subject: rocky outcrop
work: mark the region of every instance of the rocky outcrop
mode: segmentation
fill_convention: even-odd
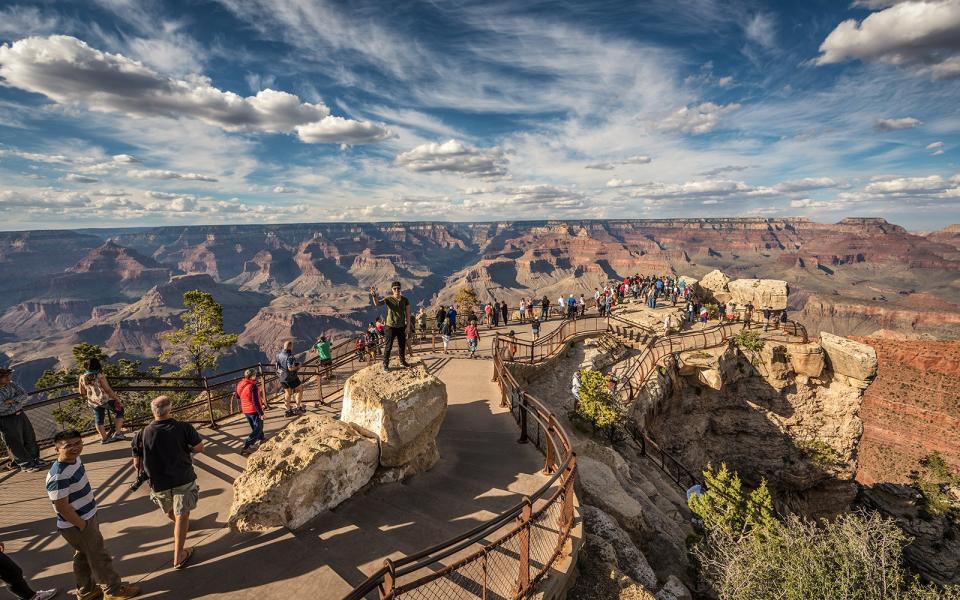
[[[787,309],[788,293],[788,286],[785,281],[772,279],[737,279],[728,283],[727,287],[730,293],[730,300],[740,307],[751,304],[758,310],[783,310]]]
[[[808,378],[819,378],[823,372],[825,365],[825,359],[824,350],[822,346],[816,342],[808,343],[783,343],[785,348],[792,368],[797,375]]]
[[[341,418],[344,422],[353,424],[377,436],[380,444],[380,466],[390,471],[379,476],[384,480],[397,480],[431,468],[439,458],[436,439],[446,413],[447,397],[445,384],[427,371],[423,364],[419,363],[411,368],[387,372],[379,365],[363,369],[350,377],[345,384]]]
[[[374,475],[378,464],[378,447],[376,437],[355,425],[336,420],[328,416],[306,415],[293,422],[269,440],[250,457],[244,471],[234,482],[234,498],[228,521],[232,529],[243,532],[264,531],[278,527],[298,528],[324,510],[335,507],[365,486]]]
[[[834,378],[841,379],[851,386],[865,389],[876,375],[878,364],[876,351],[869,345],[826,332],[821,332],[820,344],[824,349]]]
[[[731,383],[740,377],[743,372],[740,353],[734,346],[726,345],[715,348],[682,352],[677,357],[678,368],[680,376],[694,376],[699,383],[713,389],[718,390],[726,383]]]
[[[714,301],[718,303],[724,303],[730,298],[728,285],[731,279],[718,269],[710,272],[700,279],[698,283],[699,288],[705,292],[705,299]]]

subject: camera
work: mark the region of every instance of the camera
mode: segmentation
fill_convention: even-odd
[[[144,471],[139,471],[137,475],[137,479],[128,486],[131,491],[136,491],[141,487],[143,483],[149,480],[149,475]]]

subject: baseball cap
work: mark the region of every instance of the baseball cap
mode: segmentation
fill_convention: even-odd
[[[0,376],[7,375],[13,373],[13,369],[11,368],[4,367],[0,367]]]

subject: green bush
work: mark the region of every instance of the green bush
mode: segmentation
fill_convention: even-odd
[[[825,469],[834,466],[840,462],[840,455],[830,445],[822,441],[813,439],[797,441],[797,446],[803,452],[804,456],[808,461],[817,466]]]
[[[764,348],[764,341],[761,337],[758,331],[747,329],[743,329],[734,336],[734,342],[742,351],[757,354]]]
[[[937,588],[906,579],[902,565],[902,550],[908,539],[896,523],[877,514],[858,513],[842,515],[834,521],[811,522],[792,515],[782,523],[773,517],[772,501],[764,483],[748,495],[744,495],[739,476],[722,465],[715,474],[709,466],[704,475],[708,491],[690,499],[690,507],[704,522],[705,537],[689,544],[695,565],[720,600],[805,600],[809,599],[892,600],[960,600],[960,587]]]
[[[579,370],[581,381],[577,413],[597,429],[604,429],[616,425],[622,419],[622,412],[614,396],[608,388],[606,376],[597,371],[587,369]]]
[[[951,486],[960,486],[960,475],[947,464],[940,453],[935,451],[923,458],[920,462],[918,471],[911,473],[912,486],[919,491],[923,498],[926,510],[932,515],[960,518],[960,510],[947,488]]]

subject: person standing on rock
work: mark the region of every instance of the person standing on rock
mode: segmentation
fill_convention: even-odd
[[[28,472],[42,471],[47,465],[41,460],[34,430],[30,421],[23,409],[28,399],[26,391],[18,384],[12,382],[12,369],[6,368],[0,368],[0,437],[7,448],[13,456],[16,465],[22,470]]]
[[[171,417],[172,401],[168,396],[159,396],[150,403],[154,419],[144,430],[140,439],[142,445],[132,446],[135,468],[144,470],[150,479],[151,499],[167,516],[174,524],[174,546],[173,565],[176,570],[184,568],[192,556],[194,549],[185,549],[190,513],[198,505],[199,491],[193,466],[193,455],[203,452],[204,444],[197,431],[191,424],[178,421]]]
[[[299,414],[305,414],[306,410],[302,403],[302,382],[297,373],[301,365],[293,354],[293,343],[290,339],[284,343],[283,349],[276,357],[276,369],[281,388],[284,392],[285,417],[293,417]],[[295,400],[295,407],[292,401]]]
[[[123,583],[113,567],[113,559],[106,549],[99,525],[98,507],[83,464],[80,458],[84,446],[81,434],[73,429],[59,432],[54,436],[53,442],[57,452],[57,458],[51,466],[45,481],[47,494],[53,505],[57,518],[57,530],[75,553],[73,557],[73,570],[76,582],[76,596],[78,600],[113,600],[136,597],[141,592],[138,587]]]
[[[256,371],[248,368],[244,373],[244,377],[237,385],[235,391],[240,400],[241,410],[251,428],[251,433],[246,439],[240,454],[245,456],[252,452],[254,445],[264,442],[263,423],[264,409],[259,397],[259,391],[256,379]]]
[[[408,299],[401,294],[401,285],[399,281],[395,281],[391,284],[392,296],[380,299],[374,287],[370,288],[371,297],[375,305],[385,304],[387,308],[387,317],[385,325],[385,332],[383,362],[384,369],[389,371],[390,359],[394,338],[397,340],[400,366],[406,368],[410,366],[406,361],[405,352],[406,341],[405,328],[410,319],[410,304]]]

